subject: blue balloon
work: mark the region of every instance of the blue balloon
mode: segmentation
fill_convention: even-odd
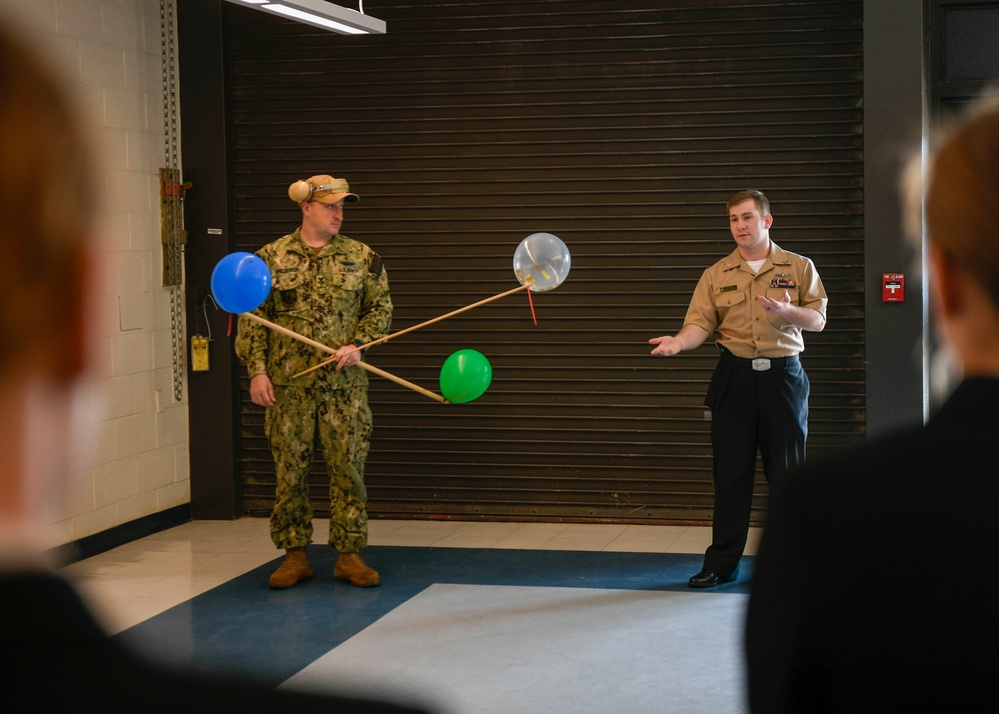
[[[270,291],[272,280],[271,274],[265,262],[258,256],[245,252],[236,252],[226,256],[219,261],[213,270],[211,278],[211,290],[216,303],[225,311],[236,314],[252,311],[264,302]]]

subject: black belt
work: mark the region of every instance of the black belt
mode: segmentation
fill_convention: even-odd
[[[722,360],[739,366],[747,367],[756,371],[766,371],[772,368],[783,368],[790,364],[797,364],[799,360],[798,354],[784,357],[758,358],[752,359],[737,357],[723,347],[720,347]]]

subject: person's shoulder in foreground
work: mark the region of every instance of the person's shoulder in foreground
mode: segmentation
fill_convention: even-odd
[[[394,702],[390,696],[372,700],[363,696],[339,695],[274,688],[249,678],[202,674],[154,665],[108,637],[66,580],[40,571],[0,572],[0,647],[3,663],[0,679],[3,683],[2,708],[5,712],[63,712],[90,707],[102,711],[180,712],[212,712],[337,711],[382,714],[413,714],[430,711],[419,706]]]
[[[950,709],[953,704],[974,702],[999,703],[993,679],[999,668],[999,602],[988,595],[999,585],[993,554],[999,545],[999,528],[994,515],[999,505],[999,482],[980,468],[987,444],[998,434],[999,379],[967,381],[928,429],[912,429],[833,457],[811,461],[771,495],[767,524],[755,564],[746,628],[749,688],[753,712],[878,711]],[[974,429],[963,428],[986,408],[993,412]],[[969,417],[951,422],[948,413]]]

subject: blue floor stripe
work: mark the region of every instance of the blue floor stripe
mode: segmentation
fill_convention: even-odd
[[[121,633],[117,636],[167,662],[208,672],[239,672],[278,684],[434,583],[594,588],[691,592],[686,580],[701,567],[703,555],[679,554],[371,546],[364,551],[364,559],[381,574],[382,586],[365,590],[332,580],[336,553],[327,546],[312,545],[307,550],[316,577],[290,590],[277,591],[267,588],[267,579],[280,563],[279,558]],[[738,581],[700,592],[707,594],[747,594],[753,558],[744,558]]]

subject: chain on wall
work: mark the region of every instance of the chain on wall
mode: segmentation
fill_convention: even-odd
[[[160,0],[161,55],[163,90],[164,149],[165,167],[160,169],[161,233],[163,271],[162,284],[169,291],[174,401],[179,403],[183,396],[184,366],[186,349],[183,290],[183,252],[186,236],[183,223],[181,177],[179,162],[179,112],[176,61],[176,43],[175,0]]]

